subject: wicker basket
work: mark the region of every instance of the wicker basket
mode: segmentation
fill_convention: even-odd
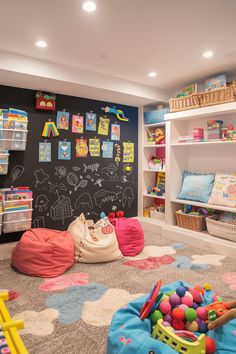
[[[221,89],[216,89],[211,91],[199,93],[200,105],[202,107],[219,104],[232,102],[235,101],[235,87],[236,86],[233,85],[226,87],[219,88]]]
[[[183,97],[177,98],[172,98],[169,100],[170,112],[174,112],[192,109],[201,107],[200,106],[199,96],[197,93],[193,93],[193,94]]]
[[[214,215],[216,216],[211,216],[206,218],[207,229],[209,233],[209,234],[235,242],[236,242],[236,225],[234,224],[227,223],[218,221],[218,217],[220,216]]]
[[[177,225],[180,227],[188,229],[195,231],[201,231],[206,230],[206,221],[205,223],[206,216],[202,215],[199,215],[201,216],[187,214],[176,212],[176,215]]]

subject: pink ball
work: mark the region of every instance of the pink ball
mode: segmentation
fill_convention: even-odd
[[[218,301],[218,297],[217,294],[213,294],[212,298],[213,302],[217,302]]]
[[[169,314],[171,311],[171,307],[170,303],[166,301],[162,301],[159,306],[159,310],[163,313],[161,314]]]
[[[193,299],[193,297],[191,293],[189,292],[191,291],[186,291],[185,296],[187,296]]]
[[[196,303],[200,304],[202,302],[202,298],[200,293],[197,291],[193,289],[189,289],[189,291],[191,294],[193,298],[193,301]]]
[[[207,320],[208,316],[207,310],[203,307],[200,307],[196,309],[197,315],[201,320]]]
[[[193,299],[192,298],[188,296],[185,296],[181,299],[181,303],[187,305],[189,307],[191,307],[193,303]]]
[[[188,309],[188,306],[186,304],[182,304],[178,307],[181,308],[182,308],[184,312]]]
[[[175,293],[176,294],[172,294],[169,298],[169,301],[172,306],[176,306],[180,304],[181,302],[180,297]]]

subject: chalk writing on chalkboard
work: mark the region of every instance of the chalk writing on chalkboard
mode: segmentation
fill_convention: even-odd
[[[100,190],[94,194],[94,197],[96,205],[101,206],[101,205],[109,202],[113,202],[117,200],[119,195],[121,192],[116,193],[112,191],[102,190]]]
[[[76,209],[80,209],[78,208],[84,209],[88,208],[93,209],[93,202],[91,197],[89,193],[85,192],[76,199],[75,206]]]

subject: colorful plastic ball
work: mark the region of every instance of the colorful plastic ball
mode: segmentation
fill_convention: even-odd
[[[179,321],[173,320],[172,325],[172,327],[176,330],[183,330],[185,329],[185,325],[183,321]]]
[[[171,311],[171,306],[169,302],[165,301],[161,301],[160,305],[159,306],[159,310],[160,310],[162,314],[169,314]]]
[[[172,315],[173,319],[177,320],[178,321],[184,320],[185,316],[185,314],[184,310],[178,307],[174,309],[173,308]]]
[[[207,333],[208,332],[208,328],[207,324],[203,321],[199,320],[201,321],[198,323],[199,332],[202,333]]]
[[[150,320],[154,323],[158,323],[157,322],[159,319],[163,318],[163,314],[158,310],[156,310],[149,316]]]
[[[212,298],[213,302],[217,302],[218,301],[218,297],[217,294],[213,294]]]
[[[171,295],[175,293],[175,290],[171,290],[169,291],[164,295],[172,296]]]
[[[208,316],[208,314],[207,310],[203,307],[198,307],[196,310],[197,315],[200,319],[205,320],[207,320]]]
[[[191,294],[193,298],[193,301],[200,304],[202,301],[202,297],[200,293],[193,289],[190,289],[189,291]]]
[[[188,322],[187,320],[186,325],[186,329],[189,331],[195,332],[198,331],[198,323],[196,321]]]
[[[217,301],[222,302],[223,302],[223,298],[220,296],[219,295]]]
[[[164,295],[162,299],[162,301],[166,301],[169,302],[169,296],[168,295]]]
[[[206,354],[214,354],[214,353],[216,350],[217,349],[214,341],[211,337],[206,336],[205,338],[206,350]]]
[[[172,316],[169,314],[168,314],[163,317],[163,321],[168,322],[171,326],[172,322]]]
[[[192,308],[196,310],[199,306],[200,305],[195,302],[193,302],[192,307]]]
[[[193,299],[188,296],[185,295],[185,296],[181,298],[181,303],[187,305],[189,307],[191,307],[193,303]]]
[[[185,296],[187,296],[193,299],[193,297],[191,293],[189,292],[191,291],[186,291]]]
[[[197,318],[197,314],[195,310],[191,308],[188,308],[185,312],[184,314],[187,321],[191,322],[193,321]]]
[[[181,297],[183,297],[185,295],[186,291],[186,289],[185,288],[180,286],[181,287],[177,287],[176,292],[177,295]]]
[[[178,307],[184,310],[182,311],[186,311],[186,309],[190,308],[187,306],[188,305],[182,304]]]
[[[195,290],[201,294],[203,297],[204,293],[204,290],[201,286],[197,285],[195,287],[194,285],[194,290]]]
[[[165,321],[161,324],[165,327],[170,327],[170,323]]]
[[[181,302],[181,300],[179,296],[175,293],[171,295],[169,299],[170,303],[172,306],[176,306],[180,304]]]

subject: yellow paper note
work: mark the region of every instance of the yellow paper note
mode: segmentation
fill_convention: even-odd
[[[95,157],[99,157],[100,155],[100,139],[89,139],[89,148],[90,156]]]
[[[98,129],[98,134],[101,135],[108,135],[109,130],[109,126],[110,120],[109,118],[101,117],[100,118]]]
[[[123,163],[133,163],[134,161],[134,143],[128,142],[123,142]]]

